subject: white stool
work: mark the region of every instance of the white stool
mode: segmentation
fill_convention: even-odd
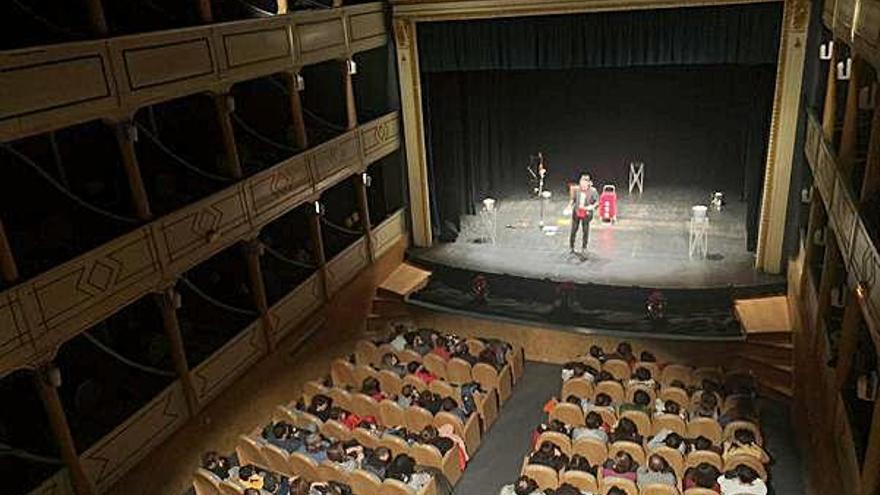
[[[689,223],[689,244],[688,248],[689,254],[689,258],[693,258],[696,256],[702,259],[706,259],[708,252],[708,240],[709,220],[706,213],[708,208],[703,205],[697,205],[692,208],[692,216]]]

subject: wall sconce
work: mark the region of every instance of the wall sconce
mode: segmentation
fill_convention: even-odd
[[[819,50],[819,56],[820,60],[831,60],[833,52],[834,44],[833,39],[827,42],[820,45]]]
[[[852,58],[848,57],[845,61],[842,61],[837,64],[837,80],[849,80],[851,75],[852,65]]]
[[[357,74],[357,66],[356,62],[352,59],[347,59],[346,62],[348,72],[351,76]]]
[[[320,201],[316,201],[314,202],[315,214],[321,216],[322,215],[324,211],[324,207]]]
[[[305,90],[305,81],[304,77],[300,74],[296,73],[294,79],[294,84],[296,91],[300,92]]]
[[[370,187],[372,182],[372,178],[368,173],[364,172],[362,175],[362,179],[364,184],[366,187]]]

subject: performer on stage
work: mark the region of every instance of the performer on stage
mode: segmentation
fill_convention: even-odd
[[[575,245],[578,229],[582,226],[583,230],[582,241],[582,249],[585,253],[588,247],[590,223],[594,215],[595,208],[599,198],[599,194],[592,184],[590,173],[582,173],[579,180],[579,184],[570,188],[570,207],[572,210],[572,218],[570,238],[570,249],[571,253],[575,253]]]

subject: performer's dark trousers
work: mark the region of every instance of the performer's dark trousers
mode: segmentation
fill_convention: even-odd
[[[582,248],[586,251],[588,244],[589,238],[590,222],[593,216],[589,215],[583,218],[579,218],[575,213],[572,216],[570,239],[570,249],[574,251],[574,248],[578,230],[582,227],[583,231],[582,242]]]

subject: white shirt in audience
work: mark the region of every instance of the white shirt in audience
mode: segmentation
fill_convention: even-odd
[[[737,478],[728,478],[722,474],[717,480],[720,487],[722,495],[767,495],[767,487],[765,482],[760,478],[749,484],[744,484]]]

